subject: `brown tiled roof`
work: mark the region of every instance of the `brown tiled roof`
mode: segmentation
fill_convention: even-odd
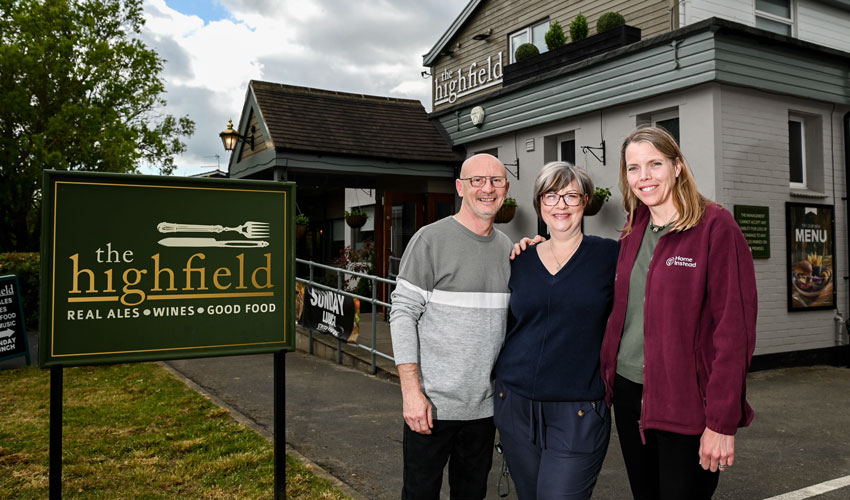
[[[413,161],[440,162],[462,161],[463,157],[453,151],[427,117],[427,113],[419,101],[413,100],[345,93],[257,81],[250,81],[261,116],[267,126],[275,147],[308,152],[330,153]]]

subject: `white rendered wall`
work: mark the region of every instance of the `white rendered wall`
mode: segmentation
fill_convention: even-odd
[[[836,346],[835,310],[787,313],[788,276],[785,235],[785,201],[835,205],[837,311],[847,318],[847,267],[848,253],[844,171],[842,117],[850,108],[830,105],[718,84],[707,84],[686,91],[581,116],[468,145],[468,153],[498,147],[500,158],[507,163],[520,161],[520,179],[510,178],[510,195],[518,200],[519,209],[513,222],[496,225],[516,242],[521,237],[537,234],[537,221],[532,204],[533,183],[544,162],[545,138],[573,131],[576,139],[576,163],[586,168],[597,185],[611,187],[615,194],[598,215],[584,218],[585,233],[615,238],[624,221],[621,196],[618,189],[619,157],[622,140],[636,126],[638,116],[675,107],[679,111],[681,145],[702,193],[732,211],[735,204],[769,206],[771,258],[755,260],[759,298],[759,316],[756,355]],[[788,111],[821,116],[823,125],[823,181],[825,198],[815,200],[791,196],[788,169]],[[606,139],[606,166],[580,151],[580,145],[599,146],[600,135]],[[526,142],[534,140],[534,151],[526,151]]]

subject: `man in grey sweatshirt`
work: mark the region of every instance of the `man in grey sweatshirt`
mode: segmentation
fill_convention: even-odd
[[[465,160],[455,186],[463,204],[457,214],[421,228],[409,242],[402,258],[397,286],[392,295],[390,322],[395,361],[398,367],[403,399],[404,433],[403,437],[404,479],[402,500],[435,500],[439,498],[443,469],[449,462],[449,482],[452,498],[476,500],[485,498],[495,433],[493,422],[493,391],[490,374],[504,339],[508,312],[511,240],[493,226],[495,216],[505,199],[509,185],[504,165],[494,155],[478,154]]]

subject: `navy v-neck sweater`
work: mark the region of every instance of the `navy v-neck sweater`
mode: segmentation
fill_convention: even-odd
[[[531,247],[513,260],[509,285],[511,291],[508,333],[494,370],[494,377],[522,396],[536,401],[591,401],[603,399],[605,392],[600,372],[600,349],[608,317],[612,307],[614,278],[619,245],[615,240],[585,235],[576,253],[555,275],[550,274],[539,258],[536,247]]]

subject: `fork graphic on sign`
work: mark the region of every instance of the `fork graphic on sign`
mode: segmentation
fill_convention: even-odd
[[[233,227],[227,227],[222,225],[188,224],[161,222],[157,225],[157,230],[161,233],[176,233],[180,232],[203,233],[211,233],[236,232],[244,236],[248,240],[218,240],[214,238],[190,237],[171,237],[162,239],[158,243],[163,246],[172,247],[219,247],[242,248],[260,248],[269,246],[269,242],[261,238],[268,238],[270,234],[268,222],[247,221],[241,225]]]

